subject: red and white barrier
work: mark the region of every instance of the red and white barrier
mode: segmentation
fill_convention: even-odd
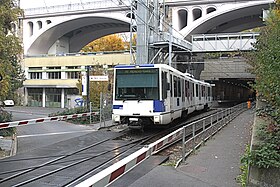
[[[35,124],[39,123],[48,122],[57,121],[61,121],[69,119],[73,119],[77,118],[84,117],[92,115],[96,115],[100,113],[97,112],[93,112],[89,113],[75,114],[71,115],[57,116],[51,117],[41,118],[26,120],[10,122],[0,123],[0,129],[6,128],[15,127],[23,125]]]
[[[151,154],[154,154],[158,152],[159,150],[172,142],[173,142],[179,138],[182,138],[183,130],[183,128],[180,128],[173,132],[160,139],[155,142],[151,144],[149,144],[149,146],[151,149]]]
[[[150,156],[150,148],[148,147],[144,147],[136,152],[111,166],[100,172],[86,180],[75,186],[78,187],[88,187],[90,186],[103,187],[108,185],[121,176],[125,173],[132,169],[137,165],[143,161]]]
[[[172,133],[147,146],[144,147],[138,151],[132,154],[111,166],[91,177],[76,186],[77,187],[92,187],[90,186],[98,187],[102,187],[106,186],[110,184],[121,176],[135,167],[143,161],[151,156],[151,155],[156,153],[162,148],[168,144],[182,137],[183,129],[184,128],[180,128]]]

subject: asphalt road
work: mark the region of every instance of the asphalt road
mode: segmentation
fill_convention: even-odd
[[[38,124],[21,126],[17,127],[17,139],[18,137],[17,154],[18,154],[39,148],[72,138],[82,136],[95,130],[89,126],[72,124],[64,121],[54,122],[40,123]],[[11,112],[13,116],[13,121],[17,121],[30,119],[34,119],[48,116],[48,114],[56,112],[63,109],[46,108],[36,107],[9,107],[4,110]]]

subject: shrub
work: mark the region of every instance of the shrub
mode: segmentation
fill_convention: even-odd
[[[0,123],[7,122],[12,120],[12,114],[3,110],[0,107]],[[11,136],[14,132],[15,134],[15,130],[17,129],[13,128],[8,128],[6,129],[0,129],[0,136]]]
[[[50,117],[55,116],[71,115],[73,114],[86,113],[88,112],[86,108],[87,107],[76,107],[78,108],[67,109],[61,112],[53,113],[49,115]],[[90,122],[90,117],[88,116],[79,118],[73,119],[66,120],[69,122],[77,124],[89,124]],[[94,115],[96,116],[92,116],[92,122],[96,122],[99,121],[99,115]]]

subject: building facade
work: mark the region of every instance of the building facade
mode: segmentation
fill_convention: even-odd
[[[119,64],[130,64],[130,58],[129,53],[121,52],[122,53],[98,54],[94,53],[90,54],[68,54],[61,56],[29,57],[24,58],[23,65],[26,79],[23,84],[24,86],[24,105],[30,106],[49,107],[72,108],[80,104],[77,102],[81,97],[77,84],[83,75],[86,75],[86,66],[90,66],[94,69],[95,66],[107,65],[109,68]]]

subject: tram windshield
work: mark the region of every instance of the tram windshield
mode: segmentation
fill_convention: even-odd
[[[151,69],[118,69],[116,70],[115,91],[115,99],[118,100],[158,100],[159,98],[159,70],[155,68]]]

